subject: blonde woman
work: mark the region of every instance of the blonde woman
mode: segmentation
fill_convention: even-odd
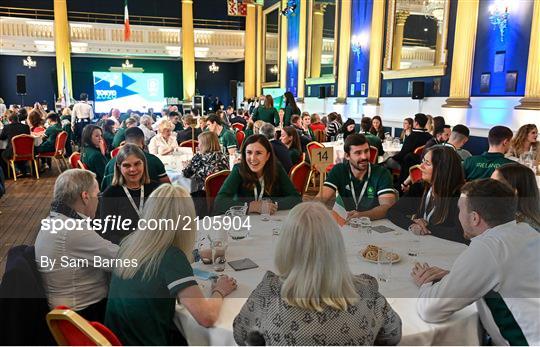
[[[538,144],[537,140],[538,136],[538,127],[534,124],[525,124],[519,128],[518,132],[512,140],[510,149],[507,155],[518,158],[523,154],[531,150],[533,151],[536,159],[540,155],[538,152]]]
[[[218,136],[213,132],[203,132],[198,137],[198,146],[199,152],[195,154],[187,166],[183,171],[183,175],[188,178],[192,178],[194,182],[195,186],[194,190],[191,195],[196,199],[195,204],[198,216],[208,215],[205,197],[205,180],[208,175],[224,170],[229,170],[229,159],[227,155],[221,151]]]
[[[267,272],[262,281],[252,293],[234,321],[233,328],[235,341],[240,345],[245,345],[248,334],[256,329],[264,336],[266,345],[396,345],[401,339],[401,320],[382,295],[378,292],[376,280],[368,275],[355,276],[351,272],[345,256],[345,246],[339,227],[324,206],[317,202],[305,202],[294,207],[285,221],[276,248],[276,252],[274,256],[277,273]],[[317,319],[320,317],[331,317],[331,319]],[[363,325],[359,322],[370,322]]]
[[[192,251],[196,238],[195,209],[189,193],[179,186],[164,184],[151,194],[143,210],[142,219],[148,221],[163,221],[176,220],[178,216],[190,218],[191,222],[176,229],[174,223],[163,223],[158,229],[138,229],[122,241],[117,260],[123,266],[116,266],[110,286],[105,322],[125,345],[169,345],[186,343],[173,322],[176,301],[179,301],[191,314],[198,323],[205,327],[211,327],[217,319],[223,302],[223,298],[236,289],[236,281],[228,276],[221,276],[212,287],[212,297],[205,298],[195,279],[191,265]]]
[[[173,153],[176,148],[178,148],[178,144],[175,137],[172,134],[172,130],[174,127],[173,123],[167,120],[163,120],[159,125],[158,134],[151,139],[148,148],[150,153],[156,155],[168,155]]]
[[[259,134],[260,132],[261,127],[265,124],[265,122],[261,120],[258,120],[254,122],[249,122],[248,125],[247,129],[245,130],[245,134],[246,138],[250,136],[255,134]]]
[[[428,133],[433,134],[434,128],[434,124],[433,117],[430,115],[426,115],[427,117],[427,122],[425,126],[425,130],[426,129]]]

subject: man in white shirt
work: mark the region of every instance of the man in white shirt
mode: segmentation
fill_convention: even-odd
[[[87,225],[85,221],[95,217],[98,201],[99,188],[94,173],[86,170],[72,169],[64,172],[58,177],[55,183],[50,215],[42,221],[40,230],[35,241],[35,251],[37,268],[42,277],[44,289],[51,309],[60,305],[65,305],[78,312],[88,320],[103,321],[108,291],[108,273],[115,269],[107,265],[104,261],[114,261],[118,252],[118,246],[103,238],[94,230]]]
[[[454,313],[476,301],[481,321],[492,343],[498,345],[540,345],[540,234],[526,223],[516,223],[517,198],[512,188],[500,182],[490,179],[483,179],[467,183],[462,189],[462,193],[458,205],[460,210],[459,217],[465,236],[471,240],[469,247],[456,259],[450,271],[424,264],[417,263],[410,274],[420,289],[417,304],[418,314],[423,320],[434,323],[444,321]]]
[[[83,128],[88,124],[89,124],[94,117],[92,106],[88,102],[88,95],[85,93],[81,93],[79,102],[75,104],[72,111],[71,122],[73,128],[75,140],[79,144]]]

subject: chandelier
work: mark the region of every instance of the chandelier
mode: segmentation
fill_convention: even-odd
[[[122,62],[122,68],[125,69],[129,69],[133,68],[133,64],[130,63],[128,59],[127,58],[123,64]]]
[[[491,24],[493,25],[494,29],[498,27],[500,34],[500,38],[501,42],[504,42],[504,37],[505,31],[507,27],[509,12],[509,5],[508,1],[500,0],[496,0],[493,4],[489,6],[489,19]]]
[[[214,74],[217,72],[219,72],[219,67],[220,66],[216,65],[213,61],[211,65],[209,65],[209,71]]]
[[[273,65],[270,69],[270,73],[271,73],[275,75],[279,74],[278,73],[278,67],[277,65]]]
[[[26,59],[23,59],[23,66],[28,67],[30,69],[37,66],[37,62],[32,60],[33,59],[29,56],[28,55]]]

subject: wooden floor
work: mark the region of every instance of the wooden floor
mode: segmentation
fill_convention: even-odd
[[[39,229],[41,219],[47,216],[52,199],[54,183],[58,173],[55,166],[55,170],[49,170],[38,180],[32,177],[19,178],[15,183],[12,179],[6,179],[6,193],[0,200],[0,279],[4,272],[7,253],[11,247],[24,244],[33,245]]]

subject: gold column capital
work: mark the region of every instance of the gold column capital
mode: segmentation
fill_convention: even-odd
[[[531,36],[530,40],[529,51],[525,92],[524,98],[521,99],[519,105],[514,108],[517,109],[525,109],[540,110],[540,1],[534,1],[533,15],[531,27]]]
[[[407,11],[398,11],[396,14],[396,25],[399,25],[404,26],[408,17],[410,16],[410,13]]]
[[[471,108],[470,101],[470,93],[472,81],[472,77],[476,36],[477,32],[477,24],[479,9],[479,0],[458,1],[457,9],[455,37],[453,51],[453,56],[450,87],[450,94],[446,102],[442,107],[451,108]]]

